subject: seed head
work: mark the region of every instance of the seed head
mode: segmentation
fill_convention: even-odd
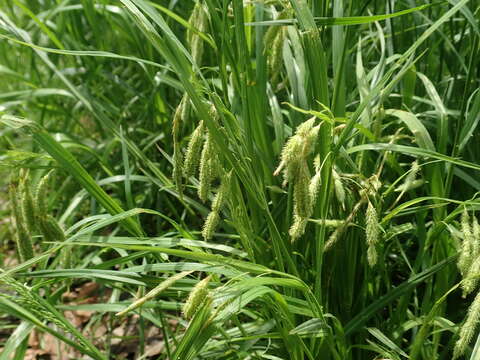
[[[232,174],[231,170],[222,180],[221,184],[217,193],[212,203],[212,211],[219,212],[220,212],[227,198],[230,191],[230,186]]]
[[[292,242],[299,238],[304,234],[308,220],[309,219],[299,217],[298,215],[294,215],[294,220],[292,225],[289,231],[289,233]]]
[[[332,170],[333,180],[334,178],[334,183],[335,195],[342,207],[344,207],[345,199],[345,190],[343,184],[339,175],[335,170]]]
[[[376,265],[378,258],[377,250],[376,250],[375,246],[368,246],[367,251],[367,261],[370,267],[372,267]]]
[[[475,241],[470,223],[470,218],[467,211],[465,209],[461,217],[461,230],[463,235],[463,239],[459,257],[458,263],[457,265],[463,277],[469,272],[470,267],[472,263],[472,253],[475,246]]]
[[[202,148],[202,144],[205,131],[203,121],[202,120],[192,134],[187,149],[184,162],[184,177],[188,178],[194,175],[199,162]]]
[[[208,240],[212,238],[215,230],[220,220],[220,216],[218,212],[212,211],[211,211],[207,217],[202,231],[202,235],[204,239],[204,240]]]
[[[184,123],[187,119],[189,100],[188,95],[185,93],[175,111],[173,121],[172,127],[173,145],[174,149],[173,160],[173,178],[180,196],[182,196],[183,184],[182,185],[183,163],[183,158],[181,152],[179,140],[180,131],[182,122]]]
[[[172,133],[175,141],[180,134],[180,130],[183,122],[184,124],[188,119],[190,101],[187,92],[182,97],[180,102],[175,110],[173,119],[172,128]]]
[[[49,180],[53,170],[51,170],[38,182],[36,190],[34,206],[37,216],[43,216],[48,213],[48,204],[47,200],[48,198],[47,193],[48,195]]]
[[[309,188],[309,192],[312,204],[313,207],[317,199],[320,188],[322,182],[321,177],[321,172],[317,171],[310,181]]]
[[[476,257],[472,263],[472,264],[462,283],[463,295],[465,297],[469,294],[475,290],[478,284],[478,279],[480,276],[480,257]]]
[[[272,43],[267,45],[272,48],[267,58],[268,71],[269,71],[271,78],[271,83],[275,86],[280,73],[282,68],[283,54],[283,48],[285,40],[286,34],[286,28],[280,27],[274,38]]]
[[[65,236],[64,232],[56,220],[50,214],[46,216],[41,218],[40,223],[40,227],[45,240],[51,242],[61,242],[65,240]]]
[[[284,185],[295,178],[296,178],[308,156],[313,150],[316,139],[318,135],[319,126],[314,127],[315,117],[311,118],[298,126],[295,133],[286,143],[282,151],[280,164],[273,174],[276,176],[283,170],[284,174]]]
[[[332,232],[324,246],[324,252],[326,252],[330,250],[335,244],[337,242],[340,235],[340,228],[337,228]]]
[[[36,222],[35,219],[35,209],[34,202],[29,185],[26,179],[21,183],[20,192],[20,206],[22,214],[26,222],[27,227],[30,231],[34,231]]]
[[[453,356],[453,359],[456,359],[463,355],[475,332],[477,325],[480,320],[480,291],[476,296],[469,308],[467,315],[466,320],[462,326],[459,333],[459,338],[455,345]]]
[[[205,32],[207,28],[208,24],[208,15],[200,1],[196,1],[195,5],[191,15],[189,19],[189,24],[199,32]],[[203,54],[204,46],[204,42],[197,32],[195,32],[188,28],[187,33],[187,41],[190,47],[191,51],[192,58],[197,65],[200,66]]]
[[[309,137],[308,136],[310,132],[313,128],[315,123],[316,118],[314,117],[312,117],[304,122],[298,126],[295,132],[295,135],[299,136],[303,138]]]
[[[472,216],[472,232],[473,238],[472,251],[472,255],[475,259],[476,258],[480,255],[480,226],[476,217],[477,216]]]
[[[211,277],[210,275],[196,284],[190,293],[188,298],[183,308],[183,313],[186,319],[190,319],[194,316],[197,311],[205,301],[209,295],[208,285],[210,281]]]
[[[318,126],[313,127],[304,138],[303,143],[302,155],[305,158],[313,152],[316,142],[320,128],[320,125],[316,125]]]
[[[301,138],[293,135],[286,143],[282,151],[280,164],[276,170],[275,169],[274,175],[277,176],[283,169],[284,173],[284,184],[293,179],[297,171],[299,164],[299,159],[298,155],[301,151],[302,144],[301,143]]]
[[[199,179],[200,183],[198,189],[198,194],[200,199],[204,202],[207,200],[210,190],[213,179],[213,165],[214,167],[213,160],[214,158],[212,142],[209,134],[207,132],[207,137],[202,150],[200,162],[200,172]]]
[[[10,185],[9,188],[10,205],[12,209],[12,213],[14,221],[16,228],[15,238],[17,246],[17,250],[21,261],[25,261],[31,259],[34,255],[33,247],[30,234],[27,223],[24,217],[20,207],[19,200],[19,196],[16,189],[14,185]]]
[[[300,166],[300,170],[298,176],[295,180],[294,187],[294,210],[295,214],[302,218],[308,218],[311,216],[312,208],[312,201],[310,193],[310,177],[308,167],[305,162]]]
[[[416,177],[420,169],[420,167],[418,161],[414,161],[412,164],[409,174],[407,175],[405,183],[411,183]]]
[[[312,213],[314,203],[316,199],[321,181],[320,165],[316,166],[316,173],[311,180],[310,173],[307,161],[308,157],[314,149],[320,126],[315,126],[316,117],[313,117],[298,126],[294,134],[286,143],[282,151],[280,164],[273,174],[276,176],[283,170],[284,180],[283,185],[285,186],[289,181],[293,181],[293,198],[294,202],[293,213],[293,223],[289,231],[292,241],[298,238],[304,233],[306,225]]]
[[[377,254],[376,247],[379,240],[379,227],[377,213],[374,207],[369,200],[366,212],[366,237],[368,249],[367,252],[367,259],[370,266],[373,267],[377,262]]]

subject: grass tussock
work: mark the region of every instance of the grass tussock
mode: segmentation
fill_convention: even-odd
[[[27,358],[40,351],[45,356],[56,356],[55,349],[65,349],[71,358],[110,359],[323,359],[327,360],[398,359],[477,359],[479,351],[480,277],[479,175],[480,65],[480,7],[476,1],[462,0],[436,3],[403,1],[217,0],[173,1],[119,0],[52,1],[4,0],[0,5],[0,187],[0,247],[0,360]]]

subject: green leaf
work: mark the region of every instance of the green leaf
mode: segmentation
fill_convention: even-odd
[[[389,14],[365,16],[341,17],[315,17],[314,20],[317,26],[329,26],[352,25],[366,24],[384,20],[396,17],[423,10],[435,5],[438,5],[442,3],[435,3],[431,4],[427,4]],[[279,26],[296,24],[299,20],[295,19],[283,19],[281,20],[264,21],[256,22],[246,23],[247,26],[268,26],[277,25]]]
[[[289,332],[292,335],[297,335],[303,337],[324,337],[329,335],[330,331],[329,326],[326,324],[324,319],[317,318],[313,318],[299,325]]]
[[[391,151],[415,157],[420,157],[436,159],[457,165],[477,170],[480,170],[480,165],[450,157],[428,149],[414,147],[402,145],[382,143],[374,143],[372,144],[365,144],[351,147],[347,151],[349,154],[361,151],[371,150],[378,151]]]
[[[428,279],[448,265],[452,263],[456,260],[457,256],[452,256],[445,259],[420,273],[413,276],[409,279],[379,298],[357,314],[354,318],[347,323],[345,327],[345,335],[352,334],[360,330],[365,323],[372,317],[380,311],[383,307],[392,302],[404,294],[410,291],[421,283]]]

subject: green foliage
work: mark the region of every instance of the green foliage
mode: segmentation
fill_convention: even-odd
[[[23,357],[29,333],[36,327],[93,359],[113,358],[110,333],[102,347],[91,341],[61,313],[65,310],[90,310],[100,315],[90,321],[125,321],[125,317],[138,316],[138,358],[145,356],[144,335],[147,326],[161,327],[165,348],[158,359],[329,359],[336,360],[477,358],[480,351],[478,278],[480,274],[479,180],[479,144],[480,98],[478,2],[466,0],[435,3],[406,1],[212,0],[178,1],[114,0],[6,0],[0,3],[0,150],[2,231],[0,243],[6,254],[18,252],[18,264],[0,256],[0,329],[15,317],[21,322],[4,345],[0,360]],[[61,295],[88,278],[109,294],[97,304],[65,305]]]

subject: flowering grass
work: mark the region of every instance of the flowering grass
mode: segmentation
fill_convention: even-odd
[[[112,327],[136,318],[134,358],[146,358],[149,328],[160,328],[162,350],[154,359],[452,359],[478,359],[480,347],[477,325],[480,311],[478,290],[480,234],[476,213],[480,210],[478,123],[480,119],[479,6],[475,1],[459,0],[436,3],[406,1],[208,0],[185,1],[148,0],[6,0],[0,4],[0,165],[2,170],[0,285],[0,325],[9,335],[0,341],[0,360],[24,358],[34,328],[73,348],[79,357],[98,359],[120,358],[112,341]],[[80,305],[66,303],[63,296],[89,280],[99,285],[100,302]],[[77,327],[64,317],[64,310],[92,310],[89,326]],[[106,337],[99,342],[88,330],[96,324],[109,324]]]

